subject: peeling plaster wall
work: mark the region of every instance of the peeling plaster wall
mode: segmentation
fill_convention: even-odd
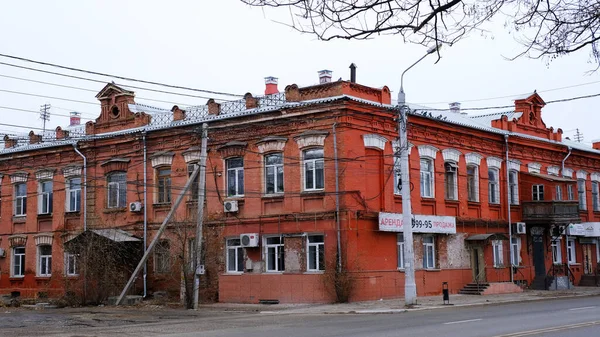
[[[301,272],[305,269],[303,267],[304,261],[304,251],[303,247],[304,237],[285,237],[285,268],[286,272]]]
[[[465,239],[468,234],[464,233],[458,233],[454,235],[449,235],[446,237],[447,247],[447,265],[442,265],[441,268],[470,268],[470,254],[467,248],[465,243]]]

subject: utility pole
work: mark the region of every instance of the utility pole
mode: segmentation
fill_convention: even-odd
[[[43,121],[43,133],[45,133],[46,124],[47,123],[45,122],[50,120],[50,111],[51,105],[49,104],[45,104],[40,106],[40,119],[44,120]]]
[[[401,76],[401,87],[398,96],[398,108],[399,112],[398,119],[399,143],[400,147],[401,181],[402,211],[402,219],[404,242],[405,300],[405,305],[409,306],[417,304],[417,297],[415,277],[414,252],[414,247],[412,227],[412,215],[410,189],[409,162],[409,158],[408,154],[409,148],[407,129],[408,124],[407,119],[409,108],[406,104],[405,94],[403,88],[403,78],[405,73],[422,60],[429,55],[437,51],[441,47],[437,45],[428,49],[426,54],[406,69]]]
[[[199,298],[200,272],[202,244],[203,226],[204,203],[205,195],[205,189],[207,150],[207,140],[208,142],[207,133],[208,125],[203,122],[201,134],[202,139],[201,146],[201,151],[199,165],[198,194],[198,201],[197,222],[195,246],[194,279],[194,300],[193,305],[195,310],[198,310]]]

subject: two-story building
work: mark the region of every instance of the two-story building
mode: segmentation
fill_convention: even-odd
[[[331,74],[323,71],[318,85],[303,87],[289,85],[279,93],[276,79],[269,76],[264,97],[245,94],[244,99],[168,110],[135,103],[135,93],[109,83],[96,95],[102,107],[98,118],[84,126],[67,128],[41,135],[32,132],[25,138],[6,137],[0,156],[0,247],[5,252],[0,259],[0,292],[34,296],[90,293],[103,282],[114,282],[111,295],[120,290],[168,212],[200,158],[199,125],[207,122],[209,138],[206,183],[203,262],[206,272],[201,279],[203,301],[258,302],[265,299],[286,302],[326,302],[335,300],[335,271],[340,265],[349,285],[350,301],[400,297],[404,294],[404,242],[399,219],[402,207],[399,179],[397,107],[392,106],[389,88],[373,88],[348,81],[330,82]],[[447,282],[454,293],[473,281],[491,283],[513,281],[523,286],[549,288],[565,277],[576,285],[598,273],[600,225],[600,150],[562,139],[562,131],[546,127],[542,119],[543,98],[536,94],[515,100],[514,111],[470,117],[455,108],[449,111],[413,110],[409,117],[409,158],[417,288],[418,295],[440,294],[442,282]],[[177,211],[132,292],[147,294],[162,290],[179,295],[195,234],[198,188],[194,186]],[[93,251],[102,251],[102,257],[93,259]]]

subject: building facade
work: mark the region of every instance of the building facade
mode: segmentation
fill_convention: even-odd
[[[109,254],[118,250],[124,267],[109,274],[124,275],[117,282],[116,290],[128,276],[173,205],[200,159],[200,125],[207,122],[209,135],[202,259],[206,271],[201,278],[201,298],[206,301],[255,303],[265,299],[286,302],[330,302],[336,300],[334,282],[345,276],[351,301],[401,297],[404,292],[404,244],[399,217],[401,210],[398,152],[405,147],[409,152],[417,290],[419,295],[439,294],[445,281],[454,294],[470,282],[511,282],[527,287],[547,289],[566,281],[577,285],[598,273],[600,225],[600,150],[563,139],[561,130],[546,127],[542,119],[543,100],[537,93],[517,100],[513,111],[474,117],[456,111],[412,110],[408,120],[409,145],[397,144],[396,107],[392,105],[388,87],[377,89],[346,81],[330,82],[331,74],[325,72],[320,84],[307,87],[288,85],[283,93],[277,90],[277,79],[269,76],[265,96],[246,95],[233,103],[209,100],[206,105],[168,110],[135,103],[135,93],[109,83],[96,95],[101,104],[100,117],[84,126],[67,128],[41,135],[32,132],[25,138],[5,136],[0,156],[0,249],[0,293],[18,292],[23,296],[60,296],[67,292],[90,292],[91,265],[82,263],[85,248],[100,241]],[[131,292],[147,294],[163,290],[179,296],[195,236],[198,187],[193,183]]]

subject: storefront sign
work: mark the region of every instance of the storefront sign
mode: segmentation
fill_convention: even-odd
[[[586,235],[586,231],[584,225],[582,224],[569,224],[569,225],[567,228],[567,235],[572,236],[584,236]]]
[[[600,222],[587,222],[580,224],[583,226],[585,234],[583,234],[587,237],[600,237]]]
[[[455,217],[449,216],[419,215],[413,215],[412,224],[413,233],[433,233],[456,234],[456,222]],[[389,213],[379,212],[379,231],[398,232],[403,232],[402,214],[398,213]]]

